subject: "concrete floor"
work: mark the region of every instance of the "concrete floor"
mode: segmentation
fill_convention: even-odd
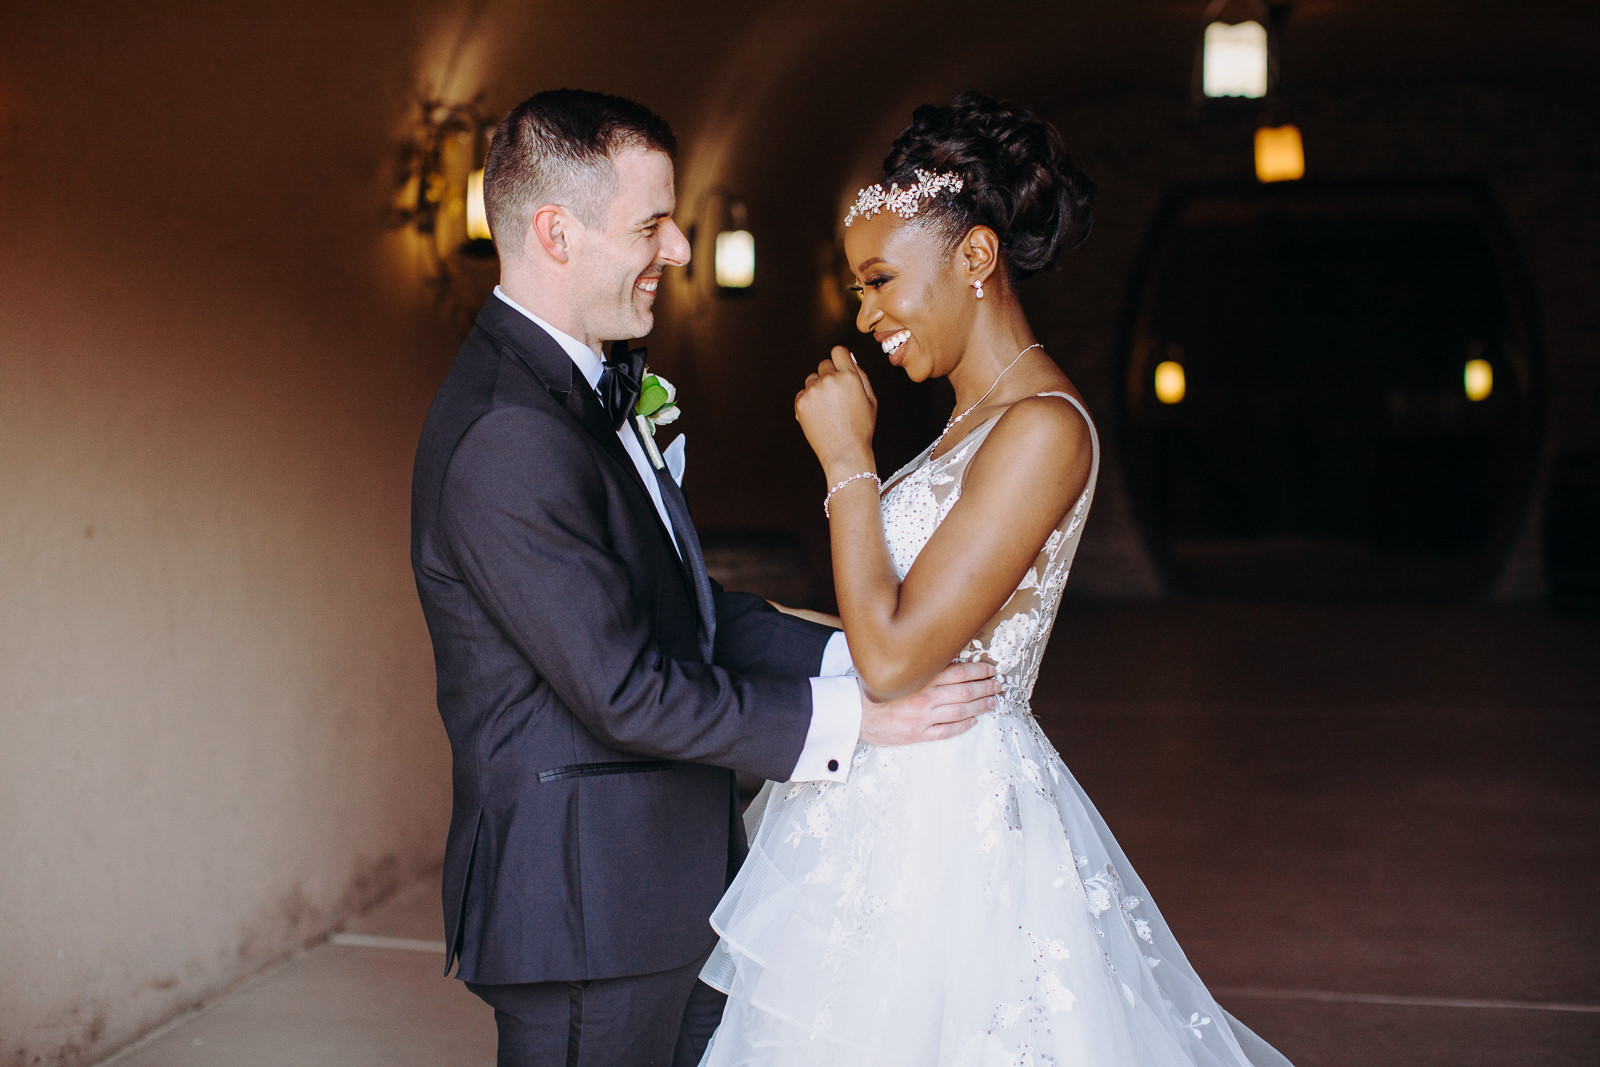
[[[1593,1066],[1600,1050],[1600,621],[1561,619],[1530,608],[1187,604],[1108,607],[1067,605],[1034,701],[1041,720],[1125,847],[1198,970],[1228,1007],[1302,1067]],[[407,889],[335,937],[112,1060],[120,1067],[378,1067],[489,1067],[495,1060],[489,1011],[440,971],[438,890],[430,878]]]

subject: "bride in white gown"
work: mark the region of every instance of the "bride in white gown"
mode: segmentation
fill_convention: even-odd
[[[874,494],[871,438],[877,401],[846,349],[836,349],[796,400],[797,415],[827,474],[832,545],[841,617],[861,682],[879,696],[911,690],[953,658],[993,660],[1004,683],[997,710],[950,740],[897,748],[858,747],[845,783],[768,785],[749,857],[711,920],[721,938],[701,977],[730,998],[703,1065],[761,1064],[1070,1067],[1287,1064],[1287,1060],[1219,1007],[1190,966],[1142,882],[1030,713],[1030,696],[1097,481],[1100,442],[1080,395],[1034,339],[1013,287],[1087,236],[1093,185],[1068,159],[1055,130],[1025,111],[968,93],[947,108],[921,107],[886,159],[884,182],[862,191],[846,222],[846,252],[864,297],[858,323],[914,381],[946,375],[955,389],[957,413],[936,441]]]

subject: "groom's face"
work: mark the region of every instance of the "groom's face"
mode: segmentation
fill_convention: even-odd
[[[690,257],[689,244],[671,217],[676,205],[672,159],[662,152],[638,148],[622,150],[611,157],[615,176],[614,194],[599,225],[584,227],[572,261],[577,299],[587,341],[627,340],[647,335],[653,326],[653,309],[662,272],[667,265],[685,265]]]

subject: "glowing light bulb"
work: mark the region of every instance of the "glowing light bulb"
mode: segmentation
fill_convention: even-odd
[[[1469,401],[1478,402],[1487,399],[1493,391],[1493,372],[1491,364],[1486,359],[1474,358],[1465,363],[1463,378],[1464,391]]]
[[[1161,403],[1170,405],[1179,403],[1184,399],[1186,392],[1186,375],[1183,365],[1174,361],[1163,361],[1155,367],[1154,383],[1156,396]]]
[[[1278,127],[1261,127],[1255,133],[1255,162],[1258,181],[1265,182],[1298,180],[1304,176],[1305,169],[1303,143],[1299,129],[1292,124]]]
[[[716,238],[714,259],[716,282],[720,288],[739,289],[748,288],[753,284],[755,269],[755,242],[752,234],[744,229],[720,232]]]
[[[484,195],[484,170],[480,169],[469,175],[467,198],[467,235],[469,239],[491,239],[491,232],[487,222]]]
[[[1202,69],[1202,89],[1207,97],[1235,97],[1260,98],[1266,96],[1268,79],[1268,40],[1265,28],[1257,21],[1245,21],[1233,25],[1217,22],[1208,25],[1204,34]]]

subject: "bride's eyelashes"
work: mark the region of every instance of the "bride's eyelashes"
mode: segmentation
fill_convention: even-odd
[[[865,288],[871,287],[875,292],[892,279],[887,276],[874,276],[863,283],[850,285],[848,289],[860,298],[864,296]]]

